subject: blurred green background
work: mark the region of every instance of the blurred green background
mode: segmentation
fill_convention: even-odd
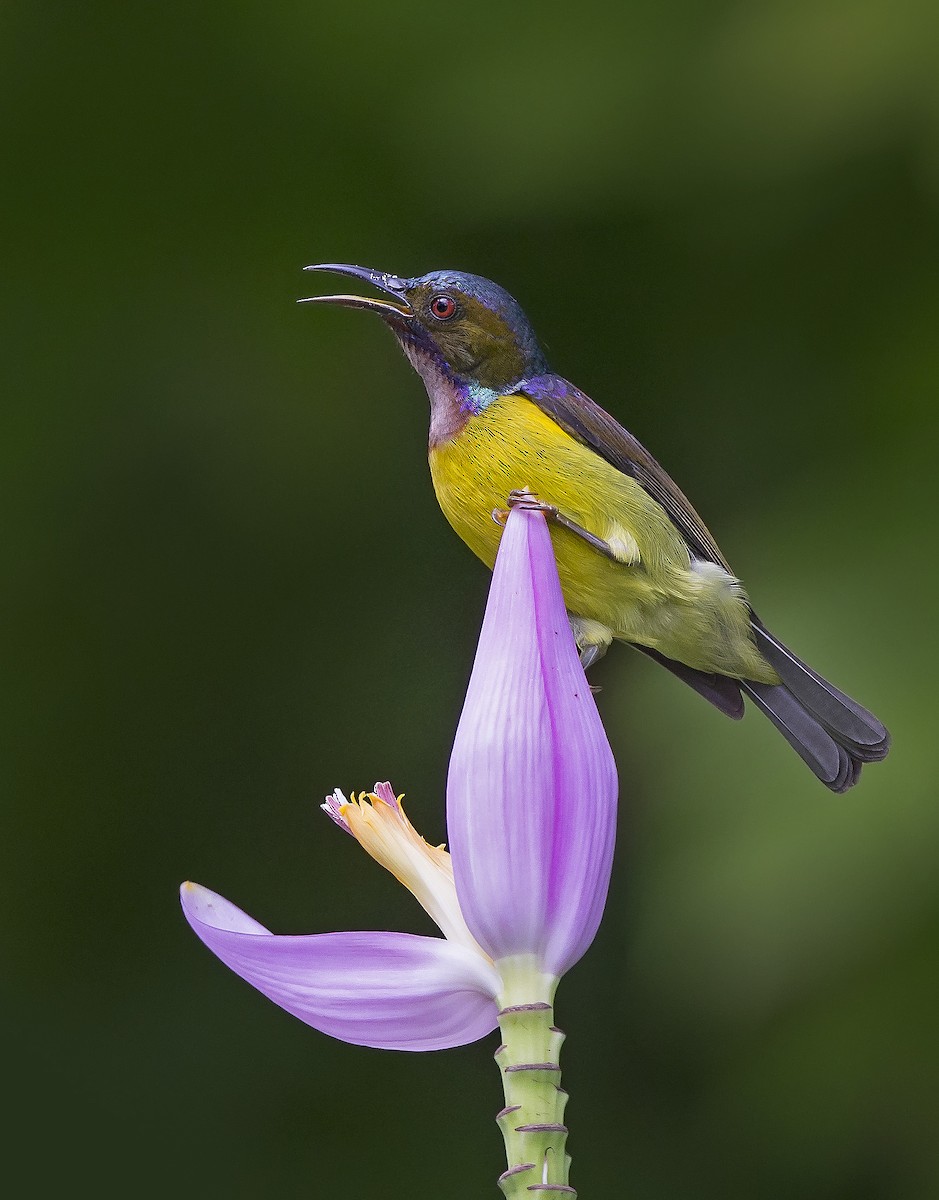
[[[555,365],[632,428],[690,494],[773,627],[816,666],[877,711],[894,731],[894,754],[846,797],[831,797],[758,715],[734,726],[641,656],[618,647],[599,668],[600,703],[620,766],[622,826],[611,902],[597,943],[560,990],[575,1183],[583,1195],[667,1200],[928,1200],[939,1195],[939,891],[934,609],[939,288],[939,25],[933,0],[795,0],[554,5],[30,2],[0,7],[4,352],[0,488],[4,546],[2,973],[8,1176],[23,1173],[14,1195],[273,1197],[493,1196],[503,1150],[492,1117],[502,1102],[490,1042],[433,1056],[388,1055],[331,1042],[275,1009],[214,961],[181,921],[175,891],[185,877],[219,890],[277,931],[430,927],[414,903],[316,810],[325,792],[391,778],[427,838],[443,840],[443,779],[489,578],[438,514],[425,464],[426,396],[385,331],[367,315],[294,306],[322,281],[299,274],[306,261],[354,261],[409,275],[449,265],[496,278],[525,305]]]

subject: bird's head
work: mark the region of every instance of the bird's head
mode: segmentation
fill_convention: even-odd
[[[375,311],[394,332],[415,368],[426,378],[426,371],[439,371],[454,381],[496,392],[504,392],[522,379],[546,372],[546,362],[527,317],[513,297],[496,284],[477,275],[441,269],[409,280],[367,268],[343,264],[320,264],[305,269],[345,275],[364,280],[383,293],[382,299],[343,294],[311,297],[301,302],[329,303]]]

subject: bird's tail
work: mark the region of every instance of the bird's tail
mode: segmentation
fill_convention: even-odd
[[[834,792],[844,792],[857,782],[862,764],[884,759],[890,746],[890,735],[882,723],[871,713],[814,672],[763,626],[754,614],[751,624],[757,648],[779,675],[782,683],[773,685],[707,673],[675,661],[650,648],[634,644],[635,648],[664,665],[726,715],[738,720],[744,714],[744,693],[772,722],[820,780]]]
[[[890,736],[884,725],[871,713],[813,671],[763,626],[754,614],[752,628],[758,649],[779,674],[782,683],[775,685],[740,680],[740,688],[772,722],[820,780],[834,792],[844,792],[856,783],[863,763],[883,760],[890,746]]]

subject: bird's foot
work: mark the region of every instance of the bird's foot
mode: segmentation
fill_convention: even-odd
[[[585,672],[595,663],[604,656],[608,648],[606,644],[595,644],[577,645],[578,654],[580,659],[581,665]]]
[[[547,516],[557,515],[558,511],[556,507],[548,504],[539,499],[528,487],[513,489],[508,493],[507,504],[509,508],[519,507],[527,510],[540,511]]]
[[[507,505],[505,509],[499,508],[493,509],[491,515],[494,522],[504,527],[511,509],[518,507],[528,510],[543,512],[549,519],[557,515],[557,509],[541,501],[527,488],[521,488],[510,491],[506,501]]]
[[[601,554],[615,561],[620,560],[613,547],[607,542],[593,534],[564,514],[555,506],[541,500],[527,488],[510,490],[507,499],[508,509],[493,509],[491,516],[497,524],[504,525],[510,509],[518,507],[528,511],[540,511],[548,520],[566,529],[586,542]]]
[[[600,623],[583,617],[569,614],[570,626],[574,636],[575,644],[582,668],[586,672],[607,652],[612,640],[612,632]],[[591,685],[591,691],[595,693],[600,691],[599,686]]]

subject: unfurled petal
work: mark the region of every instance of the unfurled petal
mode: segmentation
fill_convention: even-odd
[[[353,1044],[412,1051],[440,1049],[470,1043],[488,1034],[497,1024],[498,975],[480,954],[442,939],[388,932],[350,932],[300,936],[275,936],[221,896],[195,884],[185,883],[180,892],[185,917],[205,945],[231,969],[280,1006],[320,1031]]]
[[[468,930],[457,899],[450,854],[441,846],[431,846],[416,831],[405,814],[400,797],[396,796],[389,782],[375,784],[374,792],[356,797],[353,792],[349,801],[338,788],[329,796],[321,807],[342,828],[356,839],[367,853],[392,874],[411,892],[449,940],[459,943],[481,956],[487,957]]]
[[[559,976],[589,947],[600,921],[608,887],[614,843],[617,785],[614,761],[597,709],[578,658],[562,596],[549,532],[542,513],[515,507],[508,516],[495,568],[474,667],[452,754],[448,782],[448,829],[458,897],[468,926],[481,946],[495,959],[517,954],[537,954],[549,971]]]

